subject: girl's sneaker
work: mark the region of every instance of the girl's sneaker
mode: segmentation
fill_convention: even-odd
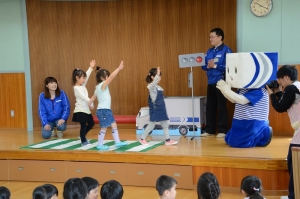
[[[115,143],[116,148],[117,147],[120,147],[128,145],[128,143],[126,142],[117,142],[119,143]]]
[[[105,145],[97,145],[97,149],[100,150],[108,150],[109,148],[109,146]]]
[[[143,139],[139,139],[139,143],[142,145],[146,146],[149,145],[147,141],[145,139],[141,140]]]
[[[170,146],[171,145],[175,145],[179,142],[172,140],[168,140],[170,141],[165,141],[165,145]]]
[[[86,141],[80,144],[83,146],[85,146],[92,145],[88,142],[90,141]]]

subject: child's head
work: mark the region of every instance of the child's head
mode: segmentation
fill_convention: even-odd
[[[57,187],[51,184],[45,184],[42,186],[45,190],[47,199],[57,199],[58,197],[58,191]]]
[[[36,187],[33,191],[32,195],[32,199],[47,199],[47,196],[46,191],[43,186],[40,186]]]
[[[86,184],[85,183],[82,179],[78,178],[70,178],[70,179],[66,181],[64,185],[63,196],[64,199],[86,199],[88,193]]]
[[[96,79],[97,83],[100,83],[110,76],[110,72],[109,71],[105,69],[101,69],[101,67],[97,66],[96,69],[97,74],[96,75]]]
[[[10,199],[10,196],[11,194],[9,189],[3,186],[0,186],[0,198],[3,199]]]
[[[85,79],[87,75],[86,76],[86,72],[78,68],[76,69],[74,69],[72,75],[72,85],[74,85],[78,82],[81,86],[85,81]]]
[[[157,190],[160,197],[162,198],[171,199],[175,199],[176,197],[176,191],[177,181],[173,178],[169,176],[163,175],[162,175],[157,179],[156,184],[156,190]]]
[[[100,191],[100,195],[102,199],[121,199],[123,196],[123,188],[121,184],[118,181],[112,180],[105,182],[102,186]]]
[[[58,96],[60,95],[60,91],[57,81],[54,77],[47,77],[44,81],[44,94],[45,98],[51,98],[50,90],[55,90],[55,95]]]
[[[262,185],[261,181],[258,177],[254,176],[248,176],[244,177],[241,183],[241,190],[243,194],[251,199],[262,199],[264,198],[260,193],[262,189]]]
[[[152,68],[149,72],[147,76],[146,77],[146,81],[147,83],[151,83],[152,82],[154,77],[156,76],[157,72],[157,68]],[[162,75],[161,71],[160,73],[160,77]]]
[[[208,172],[204,173],[199,177],[197,185],[197,189],[198,199],[218,199],[220,192],[219,184],[217,178],[212,173]]]
[[[83,177],[82,179],[85,183],[87,185],[88,195],[87,199],[96,199],[98,198],[99,188],[99,183],[96,179],[89,177]]]

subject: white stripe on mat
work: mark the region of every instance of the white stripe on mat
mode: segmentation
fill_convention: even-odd
[[[109,147],[109,151],[112,151],[118,149],[116,148],[119,148],[114,145]],[[128,145],[132,143],[137,142],[135,141],[126,141]]]
[[[144,145],[140,145],[127,150],[125,151],[137,151],[135,152],[140,151],[146,149],[149,147],[150,147],[157,144],[161,143],[163,141],[149,141],[148,144],[150,144],[146,146]]]
[[[82,146],[78,148],[74,149],[75,150],[87,150],[97,146],[98,142],[96,142],[89,145],[83,146]],[[114,141],[112,140],[105,140],[104,139],[103,144],[105,144],[109,142]]]
[[[63,141],[70,140],[68,139],[59,139],[55,140],[52,140],[47,142],[34,145],[30,146],[32,148],[40,148],[50,145],[58,143]]]
[[[68,142],[68,143],[57,146],[50,148],[51,149],[62,149],[70,147],[81,143],[81,140],[75,140],[77,141]]]

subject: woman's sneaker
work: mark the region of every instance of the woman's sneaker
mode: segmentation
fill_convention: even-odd
[[[117,147],[120,147],[128,145],[128,143],[126,142],[117,142],[119,143],[115,143],[116,148]]]
[[[97,145],[97,149],[100,150],[108,150],[109,148],[109,146],[105,145]]]
[[[147,141],[145,139],[141,140],[143,139],[139,139],[139,143],[142,145],[146,146],[149,145]]]
[[[63,137],[63,133],[60,131],[58,131],[57,134],[58,138],[62,138]]]
[[[172,140],[168,140],[170,141],[165,141],[165,145],[170,146],[171,145],[175,145],[179,142]]]

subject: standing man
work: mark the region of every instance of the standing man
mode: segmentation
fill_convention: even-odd
[[[206,113],[206,126],[205,130],[206,132],[202,134],[203,136],[212,135],[216,135],[216,115],[218,115],[218,133],[217,137],[225,137],[228,130],[228,119],[227,100],[221,92],[216,86],[217,82],[222,79],[225,80],[226,58],[226,53],[232,53],[231,49],[223,43],[224,37],[224,31],[220,28],[215,28],[210,31],[210,42],[213,47],[209,49],[206,54],[205,61],[206,65],[202,66],[202,69],[205,70],[208,78],[207,94]]]

